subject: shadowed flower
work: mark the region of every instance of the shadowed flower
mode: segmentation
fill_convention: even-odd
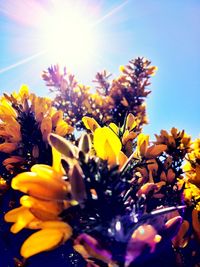
[[[165,151],[167,148],[167,146],[163,144],[157,145],[148,146],[149,144],[149,136],[142,133],[141,132],[138,136],[137,147],[138,151],[137,152],[139,156],[144,157],[148,159],[155,158]]]
[[[180,131],[179,130],[173,127],[169,133],[165,130],[161,130],[160,135],[154,135],[156,136],[156,140],[155,144],[165,144],[167,147],[167,153],[173,157],[176,157],[175,160],[179,159],[183,159],[187,152],[188,153],[191,149],[190,147],[191,143],[191,137],[186,134],[184,130]]]
[[[28,87],[23,84],[18,93],[14,93],[10,95],[5,94],[0,100],[0,154],[2,154],[1,158],[3,166],[0,169],[0,175],[7,179],[17,174],[22,170],[29,170],[32,165],[36,163],[47,163],[51,164],[50,147],[48,146],[47,137],[49,133],[54,132],[59,135],[64,136],[72,133],[73,128],[67,124],[67,122],[63,120],[63,111],[58,111],[52,106],[52,102],[50,99],[43,97],[38,97],[34,94],[30,93]]]
[[[186,160],[187,158],[187,161],[183,168],[186,173],[186,175],[189,181],[190,182],[200,188],[200,139],[196,139],[194,143],[193,144],[192,151],[189,153],[188,154]]]
[[[109,266],[115,267],[113,266],[119,266],[113,262],[112,258],[112,254],[108,251],[101,247],[101,246],[96,239],[91,236],[87,234],[80,234],[74,242],[74,249],[82,255],[86,260],[90,258],[93,258],[98,259],[106,263],[109,263]]]
[[[41,229],[28,237],[23,243],[21,248],[20,253],[24,258],[28,258],[38,253],[48,250],[53,249],[58,246],[62,244],[71,237],[72,233],[72,229],[68,224],[58,220],[52,220],[51,217],[43,221],[43,217],[39,217],[33,215],[32,210],[33,209],[22,206],[13,210],[12,210],[5,215],[5,220],[8,222],[12,222],[14,223],[11,228],[11,232],[16,233],[24,228],[35,229]],[[46,206],[48,207],[49,202]],[[37,206],[35,208],[37,211]]]
[[[24,228],[35,229],[41,229],[26,239],[21,248],[21,255],[26,258],[46,250],[52,249],[68,240],[72,234],[72,228],[66,223],[62,222],[59,216],[61,212],[71,206],[70,202],[66,200],[70,189],[69,183],[62,180],[63,172],[60,163],[61,158],[59,153],[53,149],[53,166],[44,165],[38,164],[31,167],[31,172],[25,172],[18,175],[12,180],[12,187],[25,193],[30,194],[21,197],[20,201],[21,207],[12,210],[6,213],[5,217],[5,221],[14,223],[11,228],[11,232],[16,233]]]
[[[66,199],[66,197],[70,190],[70,186],[68,182],[64,181],[62,178],[63,174],[64,174],[59,163],[59,157],[58,153],[53,148],[53,153],[55,154],[54,158],[55,162],[53,162],[53,166],[51,167],[47,165],[37,164],[32,166],[30,172],[24,172],[19,174],[12,179],[11,185],[13,189],[18,190],[29,195],[40,199],[47,200],[62,200]]]

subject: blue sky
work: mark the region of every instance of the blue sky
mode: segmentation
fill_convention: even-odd
[[[78,1],[91,9],[83,15],[90,16],[95,25],[94,29],[97,46],[91,61],[85,65],[77,64],[69,69],[75,74],[80,82],[92,85],[92,80],[96,72],[107,68],[114,76],[118,74],[119,65],[125,64],[131,59],[138,56],[144,56],[151,60],[153,65],[158,65],[157,75],[152,78],[152,84],[150,88],[152,92],[147,101],[147,111],[149,119],[149,125],[144,129],[144,133],[150,133],[152,139],[154,133],[158,133],[162,129],[169,129],[175,125],[179,130],[183,129],[194,138],[198,137],[200,130],[199,104],[200,98],[200,81],[199,77],[200,61],[200,0],[146,0],[140,1],[136,0],[122,1]],[[0,93],[16,90],[24,83],[28,84],[32,91],[40,95],[47,95],[48,91],[41,79],[41,72],[52,64],[58,63],[50,56],[42,55],[31,58],[34,54],[42,52],[43,47],[39,47],[40,41],[40,35],[38,35],[38,26],[30,22],[37,21],[39,15],[27,4],[31,0],[1,0],[0,7]],[[48,10],[52,5],[53,0],[34,1],[30,2],[35,2]],[[20,61],[24,63],[7,71],[7,67]],[[22,11],[22,6],[27,8],[30,12]],[[66,66],[70,65],[70,62],[66,62]]]

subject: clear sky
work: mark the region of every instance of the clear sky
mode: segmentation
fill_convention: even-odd
[[[79,39],[75,36],[69,37],[73,34],[67,26],[62,34],[67,36],[71,46],[65,64],[77,77],[80,82],[92,85],[92,80],[96,72],[105,69],[113,73],[113,77],[119,73],[118,66],[125,64],[131,59],[138,56],[144,56],[151,60],[153,65],[158,65],[157,75],[153,77],[151,86],[152,94],[148,96],[147,111],[150,123],[143,131],[151,134],[152,139],[154,133],[158,133],[162,129],[169,129],[174,126],[180,129],[184,129],[195,138],[200,134],[200,117],[199,113],[200,89],[200,0],[146,0],[110,1],[103,0],[65,1],[69,5],[66,17],[71,17],[70,4],[73,11],[75,6],[86,20],[88,19],[92,29],[91,36],[80,35]],[[52,42],[53,38],[59,31],[55,32],[54,26],[50,25],[47,18],[52,18],[58,2],[64,2],[60,0],[0,0],[0,93],[16,90],[24,83],[28,84],[32,91],[40,95],[47,95],[48,91],[41,79],[41,72],[52,64],[58,63],[56,57],[51,50],[46,51]],[[72,62],[70,57],[72,46],[79,58]],[[86,45],[88,49],[78,46],[87,38]],[[48,29],[48,37],[44,37],[44,33]],[[69,42],[65,40],[65,47]]]

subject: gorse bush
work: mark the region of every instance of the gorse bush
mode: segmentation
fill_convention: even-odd
[[[170,266],[163,263],[160,257],[164,251],[171,252],[174,266],[199,266],[200,218],[200,138],[193,141],[184,131],[173,128],[169,131],[161,130],[153,143],[141,130],[147,122],[145,99],[150,93],[150,78],[157,70],[146,58],[138,58],[130,61],[128,65],[120,67],[121,75],[113,80],[106,70],[95,75],[95,92],[91,92],[89,87],[78,83],[73,75],[67,72],[65,68],[62,74],[58,66],[53,66],[43,72],[42,76],[53,95],[52,99],[37,96],[29,91],[28,87],[24,85],[20,88],[19,93],[5,94],[0,99],[0,186],[2,209],[5,221],[12,224],[10,231],[16,234],[25,228],[30,229],[21,247],[20,257],[13,255],[16,266],[31,266],[31,260],[36,254],[54,249],[66,243],[73,247],[74,253],[82,255],[82,261],[73,266],[144,266],[149,265],[156,266]]]

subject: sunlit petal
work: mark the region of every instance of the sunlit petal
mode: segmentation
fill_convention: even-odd
[[[43,229],[29,236],[23,244],[20,251],[21,255],[25,258],[28,258],[34,255],[44,251],[53,249],[67,240],[67,239],[63,230],[58,229]]]

